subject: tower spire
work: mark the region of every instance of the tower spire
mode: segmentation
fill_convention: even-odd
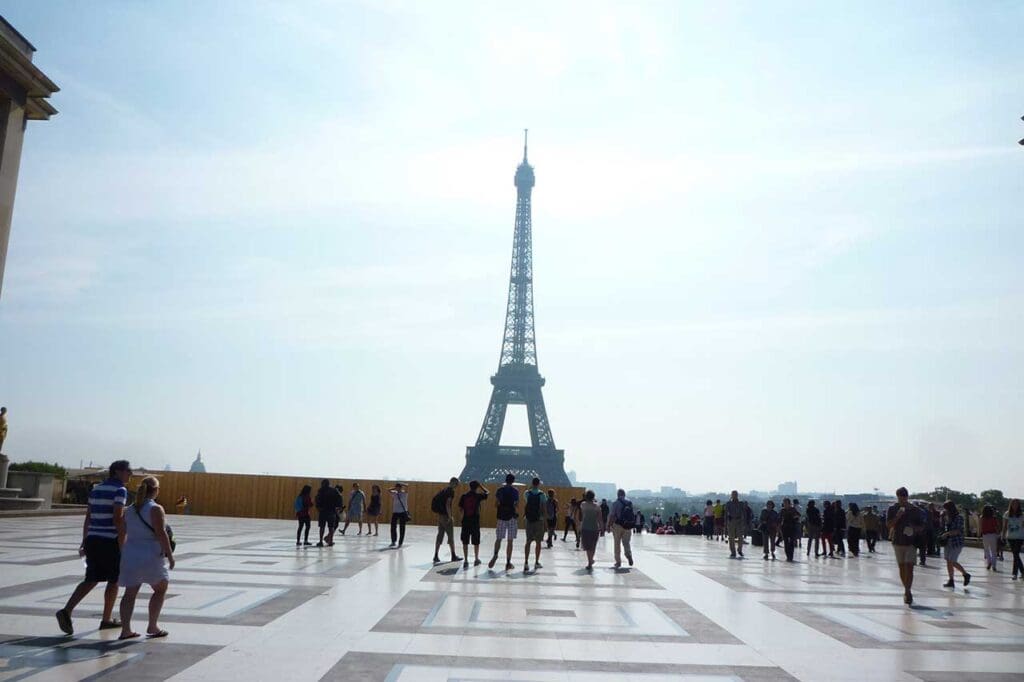
[[[524,152],[523,163],[527,163],[527,157],[528,135],[528,129],[524,128]]]

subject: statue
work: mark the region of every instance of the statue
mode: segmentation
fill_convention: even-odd
[[[7,407],[0,407],[0,454],[3,450],[3,444],[7,435],[8,429],[7,416],[6,418],[7,411]]]
[[[192,464],[190,468],[190,473],[206,473],[205,466],[201,460],[201,451],[198,451],[195,461]]]

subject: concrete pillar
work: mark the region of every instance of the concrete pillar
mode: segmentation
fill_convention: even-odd
[[[8,247],[22,146],[26,121],[25,109],[12,100],[0,101],[0,295],[2,295],[3,278]]]

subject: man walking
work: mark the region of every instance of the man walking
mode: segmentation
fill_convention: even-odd
[[[503,539],[507,539],[506,560],[505,571],[515,569],[511,561],[513,552],[513,542],[517,533],[517,507],[519,500],[519,494],[513,485],[516,477],[510,472],[506,477],[505,485],[496,491],[497,507],[497,515],[496,538],[493,555],[487,567],[492,569],[496,563]]]
[[[489,492],[478,481],[474,480],[469,483],[470,490],[459,498],[458,506],[462,513],[461,528],[460,536],[464,551],[464,560],[463,567],[468,569],[469,545],[472,544],[474,552],[474,566],[480,565],[479,553],[480,537],[480,517],[479,513],[482,502],[488,498]]]
[[[343,498],[337,488],[331,486],[329,479],[322,479],[320,488],[315,496],[315,504],[318,514],[319,540],[316,547],[333,546],[333,537],[338,525],[338,509],[343,506]]]
[[[607,526],[612,534],[614,543],[614,554],[615,562],[614,567],[617,569],[621,567],[621,556],[623,545],[626,558],[630,566],[634,565],[631,550],[631,535],[636,522],[636,517],[632,502],[627,498],[624,490],[620,488],[617,492],[617,498],[611,506]]]
[[[905,487],[900,487],[896,492],[897,502],[887,510],[886,522],[899,570],[900,579],[904,587],[904,603],[910,606],[913,602],[912,591],[913,575],[917,551],[914,538],[924,530],[925,520],[923,512],[909,502],[909,493]]]
[[[441,544],[446,535],[449,544],[452,562],[460,561],[464,558],[458,556],[454,540],[454,527],[451,509],[454,499],[454,492],[459,483],[458,477],[452,477],[448,485],[436,494],[432,500],[431,508],[437,516],[437,532],[433,562],[435,564],[442,563],[438,555]]]
[[[747,522],[747,505],[738,499],[738,491],[732,490],[729,499],[724,506],[724,513],[730,553],[730,558],[736,558],[738,549],[738,556],[742,559],[745,530],[745,526]]]
[[[82,542],[79,548],[79,555],[85,558],[86,567],[85,578],[76,588],[64,607],[55,613],[60,630],[69,636],[73,633],[71,614],[80,601],[100,582],[106,582],[100,629],[120,628],[121,623],[113,620],[112,612],[117,597],[120,566],[120,548],[125,538],[124,510],[127,500],[127,485],[132,474],[129,463],[124,460],[116,460],[109,466],[108,479],[93,487],[88,497],[88,505],[83,525]]]
[[[559,505],[554,489],[548,489],[547,494],[546,508],[547,538],[546,542],[548,548],[552,548],[552,544],[557,534],[556,530],[558,517]]]
[[[532,480],[532,486],[526,493],[524,514],[526,518],[526,541],[525,546],[524,573],[529,572],[529,560],[531,543],[535,543],[535,561],[534,570],[542,568],[539,559],[542,550],[541,546],[544,541],[546,526],[545,515],[547,504],[547,495],[539,488],[541,480],[535,476]]]

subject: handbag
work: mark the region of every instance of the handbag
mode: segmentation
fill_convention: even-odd
[[[173,530],[169,524],[165,523],[165,531],[168,537],[172,553],[176,550],[176,542],[174,538]],[[135,508],[137,516],[142,523],[156,536],[155,529],[142,517],[140,508],[137,505]]]

